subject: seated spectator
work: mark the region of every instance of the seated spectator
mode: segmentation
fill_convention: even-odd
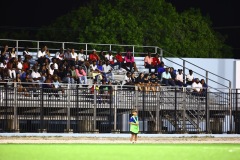
[[[71,61],[71,53],[69,48],[67,48],[65,53],[64,54],[64,59],[67,63],[70,59]],[[70,63],[70,65],[71,65],[71,64]]]
[[[208,85],[206,84],[204,79],[201,79],[202,89],[203,96],[206,96],[208,88]]]
[[[163,71],[161,78],[162,76],[162,83],[166,85],[167,86],[175,86],[175,83],[171,76],[171,74],[169,72],[169,68],[166,68],[164,73]]]
[[[60,49],[57,53],[56,51],[55,57],[57,60],[62,61],[64,58],[64,50],[65,49],[61,48]]]
[[[176,84],[177,85],[181,87],[185,87],[188,85],[184,84],[183,79],[182,69],[179,69],[178,71],[178,75],[177,73],[175,80]]]
[[[103,65],[103,76],[105,77],[107,82],[110,80],[108,79],[114,79],[114,74],[112,72],[112,67],[110,66],[110,62],[108,61],[105,62],[107,63]]]
[[[63,70],[63,72],[61,76],[64,77],[62,80],[64,83],[73,84],[75,83],[74,77],[72,77],[72,72],[70,67],[68,66],[67,68]]]
[[[165,72],[164,63],[165,62],[161,62],[159,67],[158,68],[157,73],[158,73],[157,77],[158,75],[158,79],[161,79],[162,73]]]
[[[127,72],[124,79],[122,83],[124,85],[132,85],[131,74],[130,72]]]
[[[71,48],[71,58],[68,60],[71,61],[70,64],[75,65],[77,64],[78,60],[78,55],[73,48],[72,50]]]
[[[21,79],[20,74],[17,74],[16,77],[17,78],[13,81],[17,82],[17,91],[20,92],[24,92],[24,94],[25,96],[29,96],[28,92],[27,94],[27,89],[23,87]]]
[[[89,62],[97,61],[96,62],[98,65],[98,61],[100,60],[100,58],[97,54],[96,50],[94,48],[92,52],[89,56]]]
[[[14,46],[11,50],[10,54],[10,58],[17,58],[17,56],[16,51]]]
[[[150,86],[150,90],[154,91],[152,92],[159,91],[160,83],[159,85],[159,80],[156,76],[155,73],[152,73],[150,78],[149,79],[151,88]]]
[[[12,58],[12,60],[11,58],[7,64],[8,74],[10,79],[16,79],[16,73],[17,65],[15,59],[16,58]]]
[[[125,68],[127,71],[132,72],[132,68],[134,67],[134,61],[135,63],[134,58],[134,57],[130,51],[127,51],[125,58],[124,56],[125,66],[126,68]],[[127,68],[128,66],[130,69]]]
[[[28,62],[31,58],[32,60],[32,56],[29,51],[29,47],[25,47],[25,50],[23,52],[24,60],[28,60]]]
[[[48,60],[49,59],[50,62],[52,58],[50,54],[50,51],[48,49],[44,52],[46,53],[45,56]]]
[[[38,58],[37,61],[39,64],[43,64],[46,58],[46,52],[47,48],[48,47],[44,46],[41,48],[42,49],[38,51],[37,58]]]
[[[202,94],[202,84],[200,83],[198,78],[196,78],[194,82],[192,84],[193,93],[192,94],[197,96],[201,96]]]
[[[144,88],[147,94],[150,89],[150,82],[148,77],[150,76],[147,74],[145,74],[144,77]]]
[[[23,62],[23,70],[26,71],[30,69],[30,62],[29,64],[28,59],[25,59]]]
[[[76,68],[76,73],[79,78],[79,83],[82,84],[87,84],[87,78],[86,73],[82,67],[83,66],[78,66],[77,70]]]
[[[86,57],[85,53],[84,55],[84,50],[82,49],[80,49],[80,51],[78,55],[78,59],[77,57],[78,61],[77,63],[80,67],[80,65],[85,65]]]
[[[149,73],[151,73],[151,69],[155,67],[152,65],[153,59],[151,56],[151,54],[149,51],[148,54],[144,59],[144,64],[145,68],[149,68]]]
[[[144,74],[142,73],[140,73],[137,79],[137,86],[139,91],[142,91],[144,86]]]
[[[193,71],[191,70],[189,70],[189,73],[186,77],[186,84],[188,85],[192,85],[194,78]]]
[[[59,67],[58,66],[57,59],[56,58],[52,58],[52,62],[49,64],[49,68],[52,63],[54,65],[54,69],[58,70]]]
[[[4,62],[0,64],[0,71],[1,79],[3,80],[7,78],[8,78],[9,72],[8,74],[7,64],[5,60],[4,61]]]
[[[103,61],[101,62],[105,63],[107,59],[106,58],[104,52],[105,51],[101,51],[99,54],[99,56],[100,60],[98,61]]]
[[[105,55],[106,61],[109,61],[109,63],[112,67],[114,64],[114,56],[112,55],[112,51],[110,50],[109,49],[108,54]]]
[[[47,77],[41,76],[41,75],[38,71],[37,66],[35,66],[34,65],[33,70],[31,74],[32,80],[33,78],[33,83],[36,83],[40,85],[41,87],[42,85],[42,83],[45,82],[46,78]]]
[[[154,58],[153,56],[152,64],[155,69],[155,73],[159,72],[158,71],[158,67],[160,66],[161,62],[159,56],[159,54],[156,54]]]
[[[21,73],[22,69],[23,71],[23,66],[22,59],[20,58],[18,58],[17,63],[17,72],[20,73]]]
[[[122,53],[120,52],[118,52],[115,59],[116,59],[116,61],[114,65],[116,65],[114,66],[118,65],[118,69],[122,68],[124,61],[123,56],[122,58]]]
[[[48,75],[51,75],[53,78],[54,72],[54,68],[55,70],[54,64],[51,64],[49,68],[48,69]]]
[[[64,95],[64,90],[61,86],[58,80],[58,78],[56,75],[53,79],[53,83],[52,81],[53,87],[53,93],[55,93],[55,96],[58,97],[59,97],[59,96],[58,92],[61,91]]]
[[[173,67],[170,67],[169,69],[169,73],[170,73],[173,80],[177,79],[176,78],[176,72]]]
[[[90,69],[89,76],[92,77],[93,77],[93,79],[97,80],[98,79],[102,80],[102,76],[103,69],[101,65],[101,61],[98,67],[96,64],[96,61],[93,61],[93,64],[90,65]],[[102,70],[100,70],[100,66],[102,69]]]
[[[77,77],[75,66],[71,66],[71,78],[75,79],[74,80],[74,84],[76,80],[77,82],[79,79],[78,75]]]

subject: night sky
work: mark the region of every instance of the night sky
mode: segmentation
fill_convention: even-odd
[[[25,0],[5,0],[0,2],[0,13],[1,17],[0,26],[2,28],[7,28],[8,26],[15,27],[32,27],[35,29],[48,24],[52,23],[56,18],[69,12],[73,9],[75,9],[87,2],[87,0],[69,0],[65,1],[41,0],[42,1],[36,0],[29,1]],[[213,23],[213,28],[217,31],[228,36],[227,44],[228,44],[234,48],[235,58],[240,58],[240,20],[240,11],[239,6],[237,0],[187,0],[166,0],[167,2],[171,2],[176,8],[180,12],[191,7],[200,9],[203,15],[208,15]]]

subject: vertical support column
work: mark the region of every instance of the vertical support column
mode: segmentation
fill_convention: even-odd
[[[183,104],[183,132],[186,133],[187,133],[186,126],[186,87],[183,87],[183,102],[182,100]]]
[[[207,89],[206,98],[206,104],[205,108],[206,112],[206,133],[210,133],[210,118],[209,103],[209,96],[210,92],[209,94],[209,89]]]
[[[136,88],[135,89],[135,106],[139,106],[138,98],[139,94],[139,92],[140,91],[136,90]],[[134,87],[138,87],[136,86]]]
[[[208,84],[208,71],[206,71],[206,84]]]
[[[232,91],[230,87],[229,90],[229,107],[230,121],[229,123],[230,127],[230,133],[234,132],[233,131],[232,126],[233,125],[232,120],[233,120],[232,117],[233,116],[232,113]]]
[[[65,48],[65,44],[66,43],[62,42],[62,47],[64,51]]]
[[[117,105],[116,101],[117,91],[117,87],[115,84],[113,92],[115,96],[114,101],[114,126],[113,131],[110,132],[115,133],[120,133],[120,130],[117,130],[117,107],[116,103]]]
[[[97,110],[97,92],[95,88],[96,86],[95,84],[94,89],[94,102],[93,115],[93,119],[94,123],[93,121],[93,126],[94,132],[96,129],[96,120],[97,112],[96,114]]]
[[[88,44],[86,42],[85,46],[85,50],[86,56],[87,56],[88,48]],[[87,58],[87,57],[86,57],[86,58]]]
[[[185,68],[186,70],[186,63],[185,65],[186,61],[184,59],[183,62],[183,83],[186,83],[185,77],[186,73]]]
[[[158,47],[155,47],[155,54],[157,54],[157,51]]]
[[[145,122],[145,90],[143,90],[142,93],[142,113],[143,117],[142,115],[143,129],[143,134],[145,131],[145,124],[144,126]]]
[[[238,112],[238,89],[236,89],[235,102],[236,105],[235,108],[236,106],[235,111],[235,134],[236,134],[240,133],[240,125],[239,127],[240,123],[240,117],[238,116],[240,116]]]
[[[71,133],[72,131],[70,127],[70,119],[71,121],[70,117],[71,119],[70,114],[70,89],[67,89],[67,94],[68,92],[67,96],[68,100],[67,111],[67,129],[64,131],[67,133]]]
[[[160,100],[159,96],[160,98],[159,92],[161,91],[157,91],[156,95],[157,97],[157,101],[156,114],[156,118],[155,131],[158,133],[162,133],[162,122],[160,118]]]
[[[175,92],[175,108],[174,112],[175,110],[174,116],[175,114],[175,123],[174,121],[175,129],[175,134],[178,130],[176,129],[178,128],[177,123],[177,93],[176,86],[174,90]]]
[[[109,50],[112,50],[112,45],[110,43]]]
[[[14,83],[14,113],[13,124],[13,128],[14,132],[19,132],[19,125],[17,115],[17,83]]]

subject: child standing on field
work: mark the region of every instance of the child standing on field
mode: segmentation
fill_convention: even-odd
[[[130,126],[131,137],[130,140],[132,143],[136,143],[137,141],[137,135],[139,131],[139,123],[138,119],[137,112],[135,109],[132,113],[132,117],[131,117],[129,122]]]

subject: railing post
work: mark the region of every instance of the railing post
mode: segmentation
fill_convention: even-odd
[[[86,42],[85,46],[85,50],[86,56],[87,56],[88,48],[88,44]],[[87,58],[87,57],[86,57],[86,58]]]
[[[145,119],[145,90],[143,90],[142,93],[142,114],[143,112],[142,116],[142,120],[143,126],[142,124],[143,128],[143,134],[145,131],[145,127],[144,123]]]
[[[205,123],[206,127],[206,133],[210,133],[210,120],[209,105],[209,96],[210,92],[209,94],[209,89],[205,89],[207,90],[206,97],[205,105],[206,115],[206,125]]]
[[[44,113],[43,106],[44,105],[43,102],[44,101],[43,98],[44,98],[43,95],[43,90],[41,87],[40,91],[41,95],[40,108],[40,128],[39,132],[42,133],[44,128],[44,116],[43,111]]]
[[[158,133],[162,133],[162,122],[160,116],[160,98],[157,98],[157,102],[156,115],[156,125],[155,123],[156,127],[155,125],[155,131]],[[160,91],[157,91],[156,96],[159,97],[160,97]]]
[[[13,124],[13,128],[14,132],[19,132],[19,128],[17,116],[17,83],[14,83],[14,115]]]
[[[238,89],[236,89],[236,93],[234,94],[236,94],[235,99],[236,106],[235,113],[235,134],[236,134],[240,133],[240,125],[239,127],[240,123],[240,114],[238,112]]]
[[[112,45],[110,43],[109,48],[109,50],[112,50]]]
[[[186,74],[185,69],[186,67],[185,62],[187,61],[183,60],[183,83],[185,83],[185,72]]]
[[[174,112],[175,118],[175,123],[174,121],[175,129],[175,134],[177,131],[177,93],[176,86],[174,90],[175,94],[175,106],[174,104],[175,108],[174,111],[175,113]]]
[[[133,57],[135,57],[135,46],[133,46],[133,51],[132,49]]]
[[[206,84],[208,84],[208,78],[209,80],[208,75],[208,71],[206,71]]]
[[[37,54],[40,47],[39,41],[37,41],[37,52],[36,50]]]
[[[93,126],[94,132],[96,129],[96,122],[97,112],[96,114],[97,110],[97,92],[95,88],[97,87],[95,85],[94,88],[94,102],[93,115],[93,119],[94,123],[93,121]]]
[[[163,49],[161,47],[160,52],[160,59],[162,63],[163,52]]]
[[[229,123],[230,127],[230,133],[232,133],[233,132],[232,127],[233,123],[232,125],[232,119],[233,121],[232,116],[232,91],[230,87],[229,92],[229,107],[230,121],[230,125]]]
[[[183,132],[186,133],[187,132],[186,129],[186,87],[183,87],[183,102],[182,100],[183,104]]]
[[[18,42],[20,41],[16,40],[16,51],[18,56],[19,47],[19,43]]]
[[[62,42],[62,47],[64,51],[65,48],[65,44],[66,43]]]
[[[155,54],[157,54],[157,51],[158,47],[155,47]]]
[[[65,132],[69,133],[70,131],[70,117],[71,119],[70,114],[70,89],[67,89],[67,95],[68,101],[67,105],[68,103],[67,108],[67,128]]]

